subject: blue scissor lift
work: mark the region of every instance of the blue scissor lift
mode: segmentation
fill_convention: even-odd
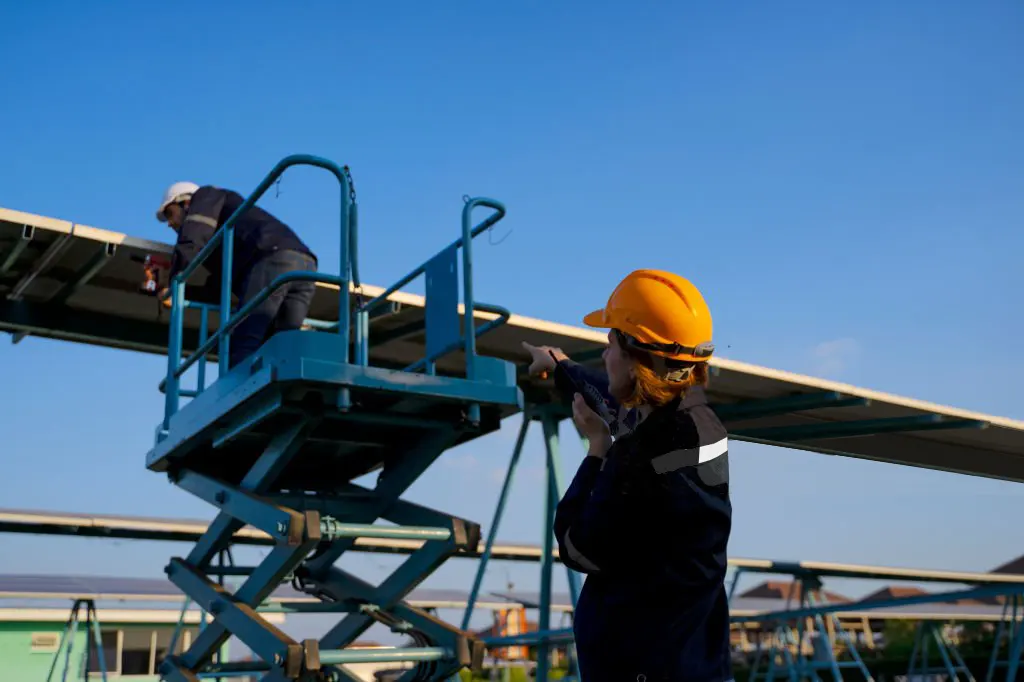
[[[463,630],[402,602],[405,596],[451,555],[477,546],[481,533],[478,524],[399,499],[408,488],[445,450],[498,429],[502,418],[524,408],[512,363],[476,354],[476,338],[508,320],[507,310],[473,302],[471,239],[504,217],[504,206],[490,199],[467,199],[462,212],[462,236],[379,297],[350,306],[350,286],[357,285],[355,195],[348,169],[317,157],[301,155],[283,159],[170,287],[171,313],[165,416],[146,462],[150,471],[165,472],[173,483],[218,508],[217,517],[186,558],[173,558],[166,569],[169,579],[213,618],[183,654],[167,658],[159,669],[163,680],[179,682],[265,673],[263,680],[336,680],[356,679],[337,665],[367,661],[416,662],[403,679],[446,679],[463,667],[479,668],[485,645]],[[292,165],[313,165],[334,173],[341,186],[341,276],[292,272],[278,278],[254,301],[232,312],[228,282],[222,282],[219,329],[206,339],[205,309],[199,349],[181,362],[184,310],[184,283],[200,263],[222,244],[223,272],[231,272],[233,224]],[[318,330],[278,333],[250,358],[227,370],[229,332],[257,303],[285,283],[299,279],[339,286],[338,322],[307,321]],[[426,276],[425,356],[408,367],[370,366],[368,323],[394,291],[421,275]],[[340,621],[319,640],[296,641],[259,615],[256,609],[285,581],[322,601],[291,604],[291,611],[339,612]],[[421,547],[379,585],[372,585],[333,565],[361,537],[423,540]],[[247,523],[271,535],[278,543],[257,567],[222,566],[234,533]],[[411,636],[417,648],[344,649],[375,622]],[[201,375],[206,355],[216,347],[220,371],[217,381],[207,388],[203,376],[194,390],[181,389],[181,375],[198,362]],[[261,662],[217,663],[217,651],[233,635],[261,658]],[[439,357],[460,352],[465,356],[463,373],[440,376],[435,365]],[[474,309],[498,313],[498,318],[476,328]],[[245,576],[244,582],[232,593],[222,583],[224,574]],[[477,206],[494,211],[474,228],[470,216]],[[379,471],[374,488],[361,487],[352,481]],[[461,250],[464,326],[459,314],[459,254]],[[193,398],[179,409],[179,397]]]

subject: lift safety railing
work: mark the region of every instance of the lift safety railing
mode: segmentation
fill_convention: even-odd
[[[476,355],[476,339],[509,321],[511,314],[509,310],[500,306],[476,302],[473,295],[472,264],[472,240],[499,222],[507,214],[503,203],[491,199],[463,197],[465,203],[462,213],[462,236],[441,250],[436,255],[455,249],[462,249],[463,300],[465,329],[460,339],[404,368],[405,372],[424,370],[428,375],[436,372],[436,360],[463,347],[466,360],[466,379],[473,380],[475,376],[472,358]],[[379,295],[359,306],[356,311],[356,363],[367,365],[369,348],[368,322],[370,313],[387,302],[390,296],[425,273],[431,260],[427,260]],[[472,226],[472,212],[478,207],[491,208],[494,212],[476,226]],[[497,315],[497,318],[477,328],[475,324],[475,310]]]
[[[194,364],[204,357],[216,346],[218,350],[219,375],[223,376],[228,371],[230,333],[254,308],[266,300],[272,293],[285,284],[298,281],[333,284],[339,287],[339,352],[346,363],[349,359],[349,284],[353,276],[358,277],[357,258],[355,250],[357,230],[353,187],[347,170],[326,159],[311,155],[291,155],[280,161],[253,192],[215,233],[193,261],[169,282],[171,313],[168,352],[168,370],[166,379],[164,429],[168,428],[170,418],[178,411],[180,394],[180,377]],[[233,240],[235,223],[254,205],[287,168],[296,165],[309,165],[329,170],[337,179],[341,187],[340,234],[340,277],[305,271],[290,272],[277,277],[252,300],[231,314],[231,277],[233,261]],[[185,361],[181,361],[185,302],[184,293],[186,281],[218,246],[222,246],[222,272],[219,311],[220,323],[216,332],[202,343]]]
[[[173,278],[168,287],[171,304],[167,375],[158,388],[165,393],[164,429],[169,428],[170,418],[179,410],[180,398],[198,396],[205,389],[205,362],[199,362],[217,347],[219,373],[222,377],[228,370],[230,334],[244,318],[278,289],[288,283],[300,281],[335,285],[339,290],[339,321],[335,323],[309,319],[305,321],[313,329],[337,333],[340,356],[345,363],[351,362],[350,344],[354,347],[356,365],[369,365],[369,321],[371,312],[388,302],[390,296],[424,273],[431,261],[427,261],[378,296],[350,311],[350,284],[354,282],[358,289],[357,210],[349,171],[326,159],[310,155],[293,155],[281,160],[215,234],[191,263]],[[231,281],[234,226],[238,219],[255,204],[286,169],[295,165],[311,165],[330,171],[341,184],[340,239],[340,259],[342,274],[338,276],[306,271],[293,271],[278,276],[254,298],[237,310],[231,310]],[[440,252],[462,248],[464,332],[458,340],[406,367],[405,371],[423,371],[434,375],[437,360],[462,347],[465,353],[466,379],[475,379],[476,339],[506,323],[512,314],[501,306],[475,302],[472,281],[472,240],[501,220],[507,214],[504,205],[492,199],[464,197],[462,216],[462,236]],[[222,276],[219,306],[185,301],[184,294],[186,281],[218,246],[222,246]],[[199,309],[201,317],[198,348],[182,362],[185,308]],[[181,376],[196,363],[200,363],[198,384],[195,390],[181,390]],[[494,212],[476,226],[472,226],[472,212],[479,207],[491,208]],[[216,307],[221,321],[214,335],[208,335],[208,315]],[[494,319],[476,328],[475,315],[476,310],[495,315]],[[338,407],[347,408],[347,391],[342,391]],[[474,405],[469,408],[471,421],[478,418],[479,407]],[[351,344],[350,325],[354,316],[355,343]]]
[[[185,301],[185,308],[200,310],[200,325],[198,342],[200,346],[207,341],[209,330],[209,313],[215,306],[209,304],[190,301]],[[197,384],[195,389],[184,389],[179,385],[179,396],[185,398],[194,398],[201,394],[206,388],[206,362],[197,362]],[[302,325],[322,331],[333,331],[337,329],[339,323],[309,318],[305,318]],[[166,376],[160,383],[158,388],[161,393],[166,393],[167,380]],[[233,308],[232,315],[237,310]]]
[[[198,310],[200,315],[200,325],[198,342],[200,346],[207,341],[209,330],[209,312],[213,307],[212,305],[190,301],[184,301],[185,308]],[[178,389],[179,397],[193,398],[199,396],[206,388],[206,362],[199,362],[197,368],[197,385],[195,389],[182,389],[179,380]],[[159,391],[166,394],[167,376],[159,384]]]

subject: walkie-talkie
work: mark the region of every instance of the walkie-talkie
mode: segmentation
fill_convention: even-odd
[[[588,407],[597,413],[602,415],[602,410],[599,409],[596,401],[600,399],[593,395],[591,395],[592,391],[585,390],[590,386],[583,387],[574,379],[572,375],[565,367],[561,365],[553,352],[548,351],[555,363],[554,378],[556,388],[563,394],[568,393],[572,395],[579,393],[583,398]]]

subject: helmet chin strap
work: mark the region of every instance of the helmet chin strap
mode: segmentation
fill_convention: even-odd
[[[663,380],[674,383],[679,383],[687,381],[691,376],[693,372],[693,365],[688,363],[686,367],[671,366],[668,360],[660,356],[652,354],[648,354],[651,359],[653,371]]]
[[[694,363],[669,359],[651,352],[651,344],[644,344],[639,342],[631,336],[617,329],[615,331],[622,345],[645,353],[650,358],[653,372],[664,380],[673,383],[681,383],[689,380],[693,372]]]

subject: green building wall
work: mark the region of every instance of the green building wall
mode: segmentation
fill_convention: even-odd
[[[56,652],[55,648],[33,649],[33,639],[46,634],[54,636],[58,643],[65,630],[65,624],[58,622],[0,622],[0,679],[4,682],[45,682],[55,658]],[[67,679],[72,680],[81,680],[86,640],[85,633],[80,630],[74,639]],[[65,666],[65,657],[63,651],[54,673],[54,680],[60,680]],[[139,682],[149,682],[149,678],[138,677]],[[154,682],[159,678],[153,677]]]
[[[85,666],[86,638],[84,627],[81,623],[74,638],[70,659],[66,657],[67,647],[63,648],[54,666],[60,639],[65,634],[66,622],[21,622],[0,621],[0,682],[45,682],[52,666],[54,670],[52,681],[61,681],[66,666],[68,682],[83,680],[83,670]],[[133,673],[119,676],[114,674],[118,668],[117,652],[118,632],[121,631],[122,655],[120,665],[149,667],[151,644],[143,650],[143,642],[151,642],[155,630],[158,650],[156,665],[167,646],[175,626],[167,623],[102,623],[101,628],[106,654],[108,680],[124,679],[133,682],[160,682],[157,674],[140,674],[136,668]],[[97,670],[96,651],[93,647],[93,671]],[[101,680],[99,673],[88,676],[90,680]],[[188,629],[194,637],[198,629],[193,626]],[[177,651],[181,651],[183,642],[179,640]],[[227,644],[222,651],[222,655],[227,655]],[[42,649],[39,644],[51,644]]]

